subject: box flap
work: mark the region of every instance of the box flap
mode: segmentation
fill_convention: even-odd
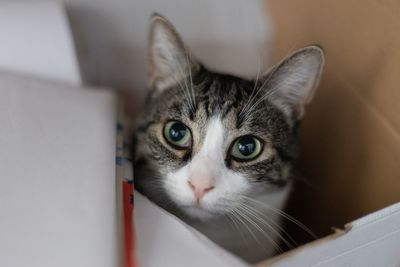
[[[378,1],[368,0],[361,2],[356,0],[342,1],[327,1],[309,0],[297,1],[284,0],[280,1],[266,1],[266,11],[270,16],[274,31],[275,60],[280,59],[291,50],[311,44],[321,45],[326,53],[326,64],[321,85],[313,101],[306,109],[306,115],[301,127],[301,154],[298,167],[315,189],[311,190],[301,187],[295,188],[298,195],[291,215],[303,222],[320,235],[328,234],[332,226],[340,226],[357,218],[389,205],[400,201],[400,88],[400,52],[399,17],[396,12],[400,9],[400,3],[396,1]]]
[[[278,256],[257,265],[259,267],[263,267],[267,266],[274,267],[285,267],[294,266],[298,267],[323,266],[374,266],[397,267],[400,265],[400,255],[399,251],[400,243],[400,203],[399,203],[356,220],[346,225],[345,231],[341,231]]]

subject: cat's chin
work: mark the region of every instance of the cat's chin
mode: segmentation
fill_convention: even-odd
[[[197,220],[202,220],[202,221],[206,220],[210,220],[215,218],[218,217],[218,214],[209,210],[208,210],[205,208],[197,206],[183,206],[185,207],[181,207],[182,211],[186,214],[192,219]]]

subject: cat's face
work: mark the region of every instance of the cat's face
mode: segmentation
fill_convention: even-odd
[[[162,206],[172,205],[193,218],[207,219],[239,209],[249,198],[255,198],[273,196],[283,190],[288,182],[291,165],[296,155],[297,123],[303,114],[303,105],[307,102],[318,82],[323,62],[323,53],[318,47],[309,47],[292,54],[269,72],[256,80],[250,81],[227,75],[214,73],[207,70],[189,56],[180,38],[170,24],[163,17],[155,16],[152,20],[150,36],[150,92],[145,115],[137,129],[135,175],[137,187],[153,200]]]

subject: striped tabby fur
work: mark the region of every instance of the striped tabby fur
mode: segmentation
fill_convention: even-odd
[[[253,80],[248,80],[211,71],[192,58],[172,25],[165,18],[154,14],[151,25],[149,49],[149,93],[145,110],[136,130],[134,151],[135,159],[135,183],[137,188],[154,202],[193,226],[218,244],[251,263],[265,258],[280,250],[280,241],[288,246],[295,245],[281,228],[282,210],[291,188],[290,168],[297,155],[298,131],[299,120],[303,117],[304,106],[310,99],[318,83],[324,61],[322,49],[314,46],[304,48],[291,54],[267,73]],[[247,161],[239,161],[231,156],[232,145],[237,138],[245,135],[257,137],[262,143],[263,147],[258,157]],[[192,136],[191,146],[186,149],[177,149],[168,142],[163,134],[164,126],[170,121],[179,121],[188,127]],[[197,179],[212,179],[212,190],[208,192],[197,202],[190,188],[190,177],[201,176]]]

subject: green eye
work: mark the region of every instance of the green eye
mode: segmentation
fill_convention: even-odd
[[[244,161],[249,160],[251,160],[255,158],[260,154],[262,149],[262,145],[260,141],[256,138],[251,136],[245,136],[238,138],[234,143],[231,150],[231,156],[238,160]]]
[[[188,127],[182,123],[178,121],[170,121],[168,122],[167,122],[164,128],[164,136],[168,143],[169,143],[176,148],[180,149],[184,149],[189,147],[191,144],[191,133]]]

